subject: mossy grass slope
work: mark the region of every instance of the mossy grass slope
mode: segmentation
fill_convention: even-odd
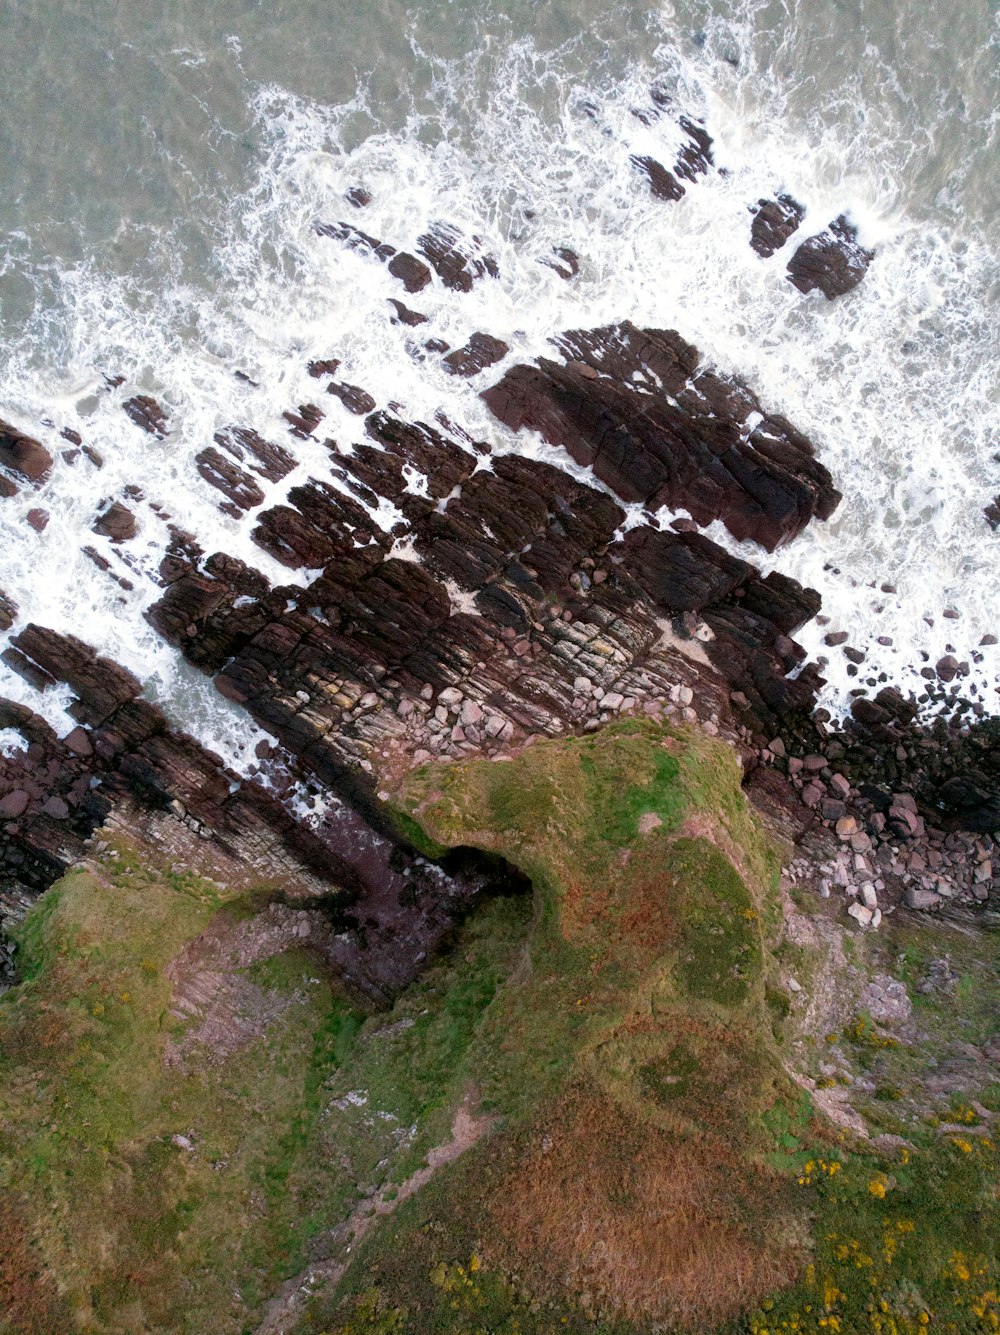
[[[532,877],[536,898],[532,931],[518,968],[488,1007],[459,1073],[479,1086],[484,1106],[498,1117],[491,1136],[439,1175],[366,1242],[334,1302],[319,1302],[305,1328],[354,1335],[369,1331],[527,1334],[568,1330],[594,1335],[694,1329],[737,1335],[780,1335],[792,1331],[893,1334],[931,1329],[962,1335],[999,1329],[997,1148],[979,1117],[962,1133],[942,1135],[935,1119],[905,1128],[908,1139],[876,1147],[817,1116],[807,1092],[786,1078],[778,1056],[788,1004],[775,958],[777,855],[744,806],[732,753],[702,736],[628,722],[588,738],[536,744],[508,762],[429,767],[412,775],[397,800],[435,844],[476,846],[500,853]],[[995,977],[998,941],[981,939],[956,982],[969,996],[964,1018],[928,1001],[922,1017],[939,1041],[981,1041],[996,1021],[996,994],[973,983]],[[903,1072],[917,1057],[860,1015],[843,1041]],[[921,961],[900,937],[904,975]]]
[[[735,758],[729,748],[696,732],[627,719],[591,736],[536,743],[508,761],[426,767],[413,773],[395,800],[438,845],[475,847],[502,855],[531,878],[535,893],[533,929],[518,968],[486,1011],[461,1073],[480,1090],[483,1110],[497,1118],[493,1134],[439,1176],[371,1240],[348,1275],[337,1329],[373,1329],[405,1312],[405,1330],[632,1329],[665,1320],[703,1326],[734,1314],[793,1276],[799,1267],[804,1223],[791,1183],[767,1162],[775,1142],[766,1117],[792,1093],[779,1063],[766,995],[767,939],[780,858],[744,805]]]
[[[362,1020],[321,980],[309,958],[292,952],[262,971],[263,993],[275,1015],[267,1033],[219,1063],[210,1056],[174,1067],[164,1057],[185,1026],[171,1015],[171,985],[164,968],[217,914],[227,912],[226,897],[210,880],[152,871],[123,843],[100,875],[70,873],[28,915],[19,940],[25,982],[0,999],[0,1184],[5,1220],[23,1255],[19,1265],[0,1270],[0,1331],[53,1335],[57,1332],[243,1331],[249,1314],[283,1277],[301,1265],[308,1239],[327,1219],[329,1181],[317,1172],[314,1119],[322,1085]]]

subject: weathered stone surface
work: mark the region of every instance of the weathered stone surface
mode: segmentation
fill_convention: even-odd
[[[355,415],[362,416],[372,411],[376,406],[376,399],[366,391],[360,387],[341,382],[333,382],[326,387],[328,393],[339,398],[347,409]]]
[[[669,201],[676,201],[684,195],[685,187],[681,181],[692,182],[708,171],[712,164],[712,141],[702,123],[682,115],[678,122],[683,134],[683,140],[671,170],[649,155],[633,155],[630,159],[633,165],[647,177],[651,191],[656,197]],[[639,113],[639,118],[648,124],[659,118],[670,105],[669,100],[653,89],[653,108]]]
[[[91,647],[73,636],[64,636],[30,622],[11,642],[14,647],[57,681],[66,682],[78,698],[69,711],[81,722],[96,726],[102,724],[122,704],[137,697],[141,691],[141,683],[126,669],[108,659],[99,657]]]
[[[41,443],[0,419],[0,464],[32,483],[39,483],[46,477],[53,463],[51,454]],[[14,494],[15,489],[6,491],[7,496]]]
[[[114,502],[98,516],[93,525],[93,531],[106,537],[116,543],[130,540],[137,534],[138,526],[134,515],[122,502]]]
[[[346,223],[332,223],[317,223],[315,227],[316,233],[342,241],[352,248],[367,251],[386,264],[390,273],[401,281],[408,292],[419,292],[432,281],[431,269],[421,260],[406,252],[397,252],[395,248]]]
[[[295,457],[283,447],[266,440],[253,430],[245,427],[231,427],[217,433],[214,438],[216,445],[239,462],[245,462],[247,467],[272,483],[282,480],[295,466]]]
[[[4,631],[10,628],[16,618],[18,609],[15,601],[0,589],[0,631]]]
[[[443,359],[444,366],[451,374],[467,377],[472,376],[501,360],[509,350],[508,344],[485,333],[474,333],[464,347],[451,353]]]
[[[558,247],[550,255],[541,258],[540,263],[552,269],[563,279],[568,281],[576,276],[580,269],[580,260],[575,252],[565,247]]]
[[[762,257],[769,257],[782,247],[788,239],[797,229],[805,213],[804,207],[787,194],[780,194],[774,199],[761,199],[753,210],[754,215],[751,230],[751,247]]]
[[[390,303],[396,312],[396,319],[401,323],[409,327],[415,327],[428,321],[428,317],[420,312],[410,309],[402,302],[394,298],[389,298]]]
[[[653,511],[662,505],[686,507],[700,525],[720,517],[738,538],[752,538],[770,550],[797,534],[812,517],[828,518],[840,499],[827,470],[815,459],[812,444],[781,417],[767,414],[747,387],[698,369],[699,353],[672,331],[639,330],[627,323],[598,330],[565,334],[556,343],[567,359],[562,365],[543,358],[537,366],[517,365],[482,395],[493,412],[512,429],[531,428],[584,464],[626,502],[642,501]],[[755,427],[746,425],[754,413]]]
[[[484,275],[496,277],[500,274],[495,258],[484,251],[481,237],[466,237],[454,226],[446,222],[438,222],[418,238],[417,249],[429,262],[445,286],[456,291],[469,292],[476,281]]]
[[[264,491],[253,477],[231,458],[227,458],[221,451],[209,446],[196,457],[198,472],[208,483],[224,494],[226,500],[219,506],[223,511],[237,518],[246,511],[261,504],[264,499]]]
[[[874,256],[874,251],[865,249],[857,242],[857,228],[842,214],[823,232],[806,240],[798,247],[787,266],[790,282],[805,294],[818,288],[830,300],[853,289],[862,281]]]
[[[137,395],[125,401],[122,406],[129,417],[134,423],[149,434],[161,439],[168,435],[168,421],[165,411],[155,399],[148,395]]]

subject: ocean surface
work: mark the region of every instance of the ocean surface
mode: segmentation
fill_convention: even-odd
[[[402,249],[437,218],[484,237],[501,270],[466,296],[435,287],[420,295],[426,334],[458,345],[479,328],[508,341],[513,359],[537,357],[555,332],[621,320],[676,329],[810,435],[846,498],[835,515],[774,555],[737,547],[717,525],[709,535],[820,590],[829,622],[801,633],[811,654],[828,658],[827,705],[842,710],[850,688],[886,680],[920,693],[919,669],[952,649],[973,668],[962,691],[1000,714],[1000,648],[977,646],[999,627],[1000,540],[981,513],[1000,488],[998,205],[1000,201],[1000,20],[988,0],[683,0],[655,5],[598,0],[351,0],[142,0],[0,0],[0,416],[44,440],[57,459],[45,488],[0,501],[0,585],[28,619],[80,636],[133,669],[173,717],[240,768],[261,734],[151,631],[141,614],[160,595],[155,575],[173,523],[196,534],[205,551],[233,551],[284,584],[290,576],[249,541],[254,518],[227,519],[193,461],[222,425],[248,423],[297,452],[302,468],[267,493],[266,507],[303,476],[329,476],[327,451],[289,436],[281,412],[316,396],[305,366],[312,358],[341,357],[341,376],[415,420],[442,412],[501,451],[540,448],[494,422],[471,385],[413,358],[385,299],[399,291],[380,264],[314,233],[315,221],[345,218]],[[708,123],[718,168],[672,206],[652,198],[629,153],[669,156],[675,133],[668,119],[646,127],[635,115],[654,81]],[[860,289],[834,302],[800,295],[783,276],[790,249],[846,210],[878,255]],[[808,214],[789,250],[762,262],[749,247],[749,205],[781,189],[796,195]],[[139,535],[116,549],[90,531],[100,505],[138,486]],[[129,422],[120,405],[131,393],[153,393],[170,414],[170,436],[158,442]],[[60,693],[40,695],[0,663],[0,693],[22,699],[67,730]],[[324,429],[346,450],[363,435],[363,423],[330,398]],[[842,629],[869,658],[856,679],[822,637]],[[581,256],[581,275],[568,284],[538,262],[557,245]],[[61,458],[63,428],[78,431],[106,462]],[[93,544],[134,587],[125,591],[81,552]],[[344,192],[362,185],[372,204],[355,215]],[[27,521],[35,506],[51,516],[40,534]]]

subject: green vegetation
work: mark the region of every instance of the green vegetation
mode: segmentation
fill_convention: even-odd
[[[799,1269],[802,1223],[792,1184],[765,1161],[773,1142],[765,1116],[791,1094],[776,1055],[764,988],[767,904],[778,870],[778,854],[754,823],[742,799],[736,762],[728,748],[694,733],[628,720],[590,736],[535,744],[507,762],[428,767],[412,775],[396,801],[435,843],[497,852],[531,876],[536,891],[532,931],[519,965],[486,1009],[459,1072],[495,1121],[492,1133],[445,1169],[366,1240],[333,1305],[317,1302],[309,1330],[393,1329],[458,1331],[633,1330],[644,1320],[717,1321],[784,1281]]]
[[[432,965],[389,1015],[364,1016],[322,979],[316,961],[294,948],[225,971],[230,1017],[248,1024],[246,1041],[234,1047],[203,1030],[211,1005],[183,1020],[171,1012],[177,988],[202,965],[196,942],[208,928],[216,940],[250,921],[263,896],[235,897],[194,875],[155,871],[130,846],[119,842],[96,874],[72,873],[53,888],[27,917],[18,939],[24,983],[0,998],[0,1332],[6,1335],[132,1334],[151,1330],[220,1335],[255,1329],[263,1306],[284,1280],[303,1270],[323,1233],[338,1225],[393,1164],[400,1180],[420,1164],[428,1148],[448,1137],[452,1107],[462,1093],[455,1075],[482,1011],[512,967],[526,932],[530,903],[524,899],[491,903],[471,920],[452,953]]]
[[[150,870],[124,845],[93,874],[71,874],[28,916],[20,938],[26,983],[0,999],[0,1334],[5,1335],[189,1335],[253,1333],[281,1283],[318,1264],[330,1278],[284,1325],[302,1335],[648,1335],[653,1329],[777,1335],[787,1332],[898,1335],[929,1329],[960,1335],[999,1329],[997,1151],[987,1123],[991,1093],[943,1092],[932,1109],[920,1102],[929,1060],[951,1064],[996,1027],[998,938],[956,932],[941,967],[943,927],[886,928],[878,942],[859,941],[857,967],[892,972],[909,983],[919,1027],[891,1036],[862,1011],[818,1048],[864,1078],[869,1124],[897,1137],[875,1146],[827,1122],[781,1064],[785,1031],[796,1022],[783,982],[790,962],[808,980],[808,948],[778,942],[777,852],[746,809],[732,752],[698,733],[627,720],[586,737],[535,743],[509,761],[429,766],[412,773],[393,797],[399,825],[426,852],[469,846],[502,856],[532,878],[534,894],[484,901],[390,1011],[366,1016],[336,992],[310,956],[278,944],[250,958],[218,947],[252,928],[263,901],[229,896],[207,881]],[[174,1011],[200,966],[221,970],[241,1042],[220,1042],[204,1003],[181,1018]]]
[[[19,941],[26,982],[0,1000],[0,1178],[6,1219],[33,1264],[2,1276],[1,1330],[17,1331],[241,1330],[245,1314],[300,1265],[307,1238],[328,1220],[327,1182],[317,1173],[311,1141],[323,1082],[337,1065],[359,1021],[327,984],[315,981],[310,960],[291,952],[262,971],[242,1003],[271,1017],[266,1030],[221,1061],[206,1047],[180,1045],[186,1026],[171,1013],[171,985],[164,968],[224,907],[225,898],[211,882],[145,870],[131,850],[120,844],[105,877],[69,874],[28,917]]]

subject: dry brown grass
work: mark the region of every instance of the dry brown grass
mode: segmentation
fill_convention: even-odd
[[[71,1329],[69,1317],[31,1244],[29,1235],[12,1202],[0,1199],[0,1330],[5,1335],[63,1335]]]
[[[736,1316],[794,1277],[803,1259],[792,1241],[785,1186],[776,1175],[747,1163],[714,1139],[681,1139],[628,1117],[606,1098],[577,1092],[560,1101],[558,1113],[494,1196],[492,1219],[499,1263],[529,1274],[547,1290],[577,1295],[589,1293],[595,1307],[629,1320],[667,1320],[693,1327],[708,1326]]]

